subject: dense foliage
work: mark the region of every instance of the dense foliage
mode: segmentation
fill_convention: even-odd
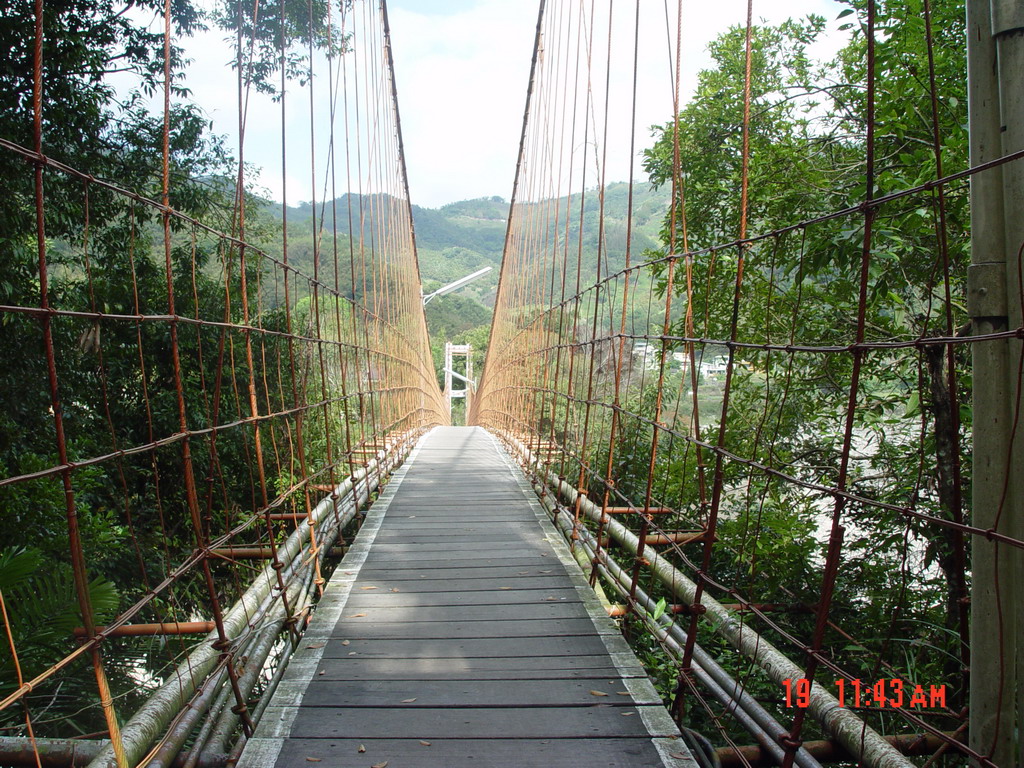
[[[680,187],[674,216],[666,216],[662,249],[652,256],[693,251],[692,327],[681,317],[673,322],[673,336],[843,348],[856,338],[864,220],[860,212],[796,228],[743,249],[745,268],[737,327],[731,325],[739,248],[720,246],[739,238],[745,29],[734,28],[710,45],[714,67],[702,73],[696,95],[644,155],[652,183],[668,186],[678,145]],[[829,26],[823,18],[754,28],[751,81],[749,233],[755,236],[858,205],[866,197],[866,3],[851,0],[839,17],[838,31],[849,38],[833,61],[818,63],[807,51]],[[848,505],[847,537],[831,614],[835,626],[855,627],[856,641],[831,630],[826,636],[827,651],[845,667],[868,676],[884,663],[915,681],[948,683],[962,697],[961,620],[966,583],[954,533],[874,506]],[[856,495],[947,519],[962,519],[962,497],[969,492],[965,457],[970,379],[964,354],[935,345],[918,352],[876,350],[863,355],[848,483]],[[962,170],[967,162],[963,9],[958,2],[932,3],[937,114],[933,117],[923,10],[920,0],[878,2],[876,80],[874,196],[909,189],[938,177],[932,125],[937,124],[944,174]],[[805,482],[833,488],[838,482],[853,360],[850,354],[802,354],[738,348],[729,411],[701,410],[702,439],[716,443],[721,419],[728,418],[725,450],[777,468]],[[960,299],[968,256],[968,203],[965,185],[953,185],[940,194],[930,190],[883,207],[873,217],[864,340],[893,341],[955,334],[967,320]],[[834,501],[830,495],[768,478],[740,463],[725,461],[720,538],[711,575],[755,602],[810,606],[818,601],[826,535]],[[694,449],[684,440],[661,451],[657,493],[699,525],[706,512],[699,499]],[[645,474],[617,466],[616,486],[632,497],[642,497]],[[814,617],[796,610],[780,619],[797,637],[809,637]],[[673,404],[676,429],[693,433],[688,393],[682,405]],[[625,439],[649,447],[649,431],[641,425]],[[673,290],[685,297],[682,261]],[[759,693],[777,701],[780,692],[767,686]],[[665,262],[655,269],[665,294]],[[685,214],[688,242],[680,239]]]
[[[233,162],[199,108],[188,101],[180,49],[172,48],[173,101],[169,118],[170,204],[179,215],[171,217],[168,262],[160,212],[92,179],[156,200],[161,199],[164,116],[149,107],[163,80],[163,33],[144,18],[162,12],[163,3],[134,3],[135,9],[103,0],[74,0],[44,4],[42,152],[83,175],[46,170],[43,179],[49,305],[63,313],[49,318],[68,461],[87,463],[71,473],[75,519],[87,562],[93,620],[103,624],[145,595],[194,549],[197,535],[187,513],[185,465],[179,441],[126,457],[108,457],[178,433],[182,427],[200,429],[249,415],[237,386],[251,378],[270,382],[264,410],[288,407],[306,379],[264,364],[287,355],[284,313],[260,293],[276,289],[260,285],[268,264],[253,250],[243,266],[239,251],[191,222],[232,232],[236,202]],[[0,486],[0,578],[24,679],[40,673],[72,647],[71,628],[84,625],[71,578],[69,526],[59,473]],[[41,321],[31,313],[2,313],[0,388],[0,475],[11,479],[60,465]],[[41,306],[33,165],[7,149],[0,154],[5,193],[0,200],[0,305],[29,308]],[[228,430],[214,440],[191,440],[191,457],[208,529],[214,516],[230,519],[253,507],[252,431]],[[33,4],[6,2],[0,12],[0,45],[8,54],[0,73],[0,137],[32,149]],[[56,722],[90,733],[103,727],[89,670],[76,663],[28,697],[41,736]],[[130,713],[177,651],[162,640],[149,643],[108,643],[104,652],[114,694]],[[266,335],[251,366],[242,353],[246,334],[185,323],[176,328],[181,367],[169,353],[170,323],[131,321],[136,316],[159,318],[173,310],[180,316],[215,322],[242,321],[242,270]],[[163,621],[207,615],[209,596],[200,578],[190,574],[147,605],[134,621]],[[200,27],[200,12],[185,0],[171,4],[176,40]],[[16,688],[16,671],[5,641],[0,668],[0,689]],[[272,229],[249,196],[251,230],[258,238]],[[290,487],[291,465],[278,460],[270,488]],[[24,712],[13,706],[0,715],[3,727],[24,728]],[[237,590],[234,579],[225,577],[217,586],[224,601]],[[135,89],[114,88],[110,75],[128,75]],[[325,458],[313,448],[308,462],[316,470]],[[180,380],[185,413],[180,412],[175,383]]]

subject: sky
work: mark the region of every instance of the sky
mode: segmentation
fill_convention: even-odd
[[[398,95],[412,203],[430,208],[459,200],[487,196],[511,197],[536,25],[536,3],[525,0],[392,0],[388,3]],[[229,147],[237,145],[236,82],[228,64],[234,52],[221,31],[207,31],[185,42],[187,56],[192,59],[187,81],[195,99],[214,122],[214,130],[227,136]],[[672,111],[669,47],[665,29],[665,2],[641,0],[641,48],[636,117],[639,143],[647,143],[650,125],[666,123]],[[269,196],[281,201],[285,190],[290,205],[323,194],[315,189],[308,170],[296,161],[282,174],[280,155],[280,107],[266,98],[253,96],[246,133],[246,159],[261,168],[259,179]],[[683,0],[683,97],[692,92],[699,69],[708,65],[707,43],[729,26],[745,20],[746,0]],[[754,17],[773,23],[814,12],[834,21],[842,7],[833,0],[754,0]],[[305,110],[297,109],[288,117],[289,153],[302,158],[303,147],[291,148],[308,136],[310,127]],[[628,180],[628,157],[622,156],[607,167],[607,180]],[[616,66],[612,75],[624,81],[632,72]],[[325,134],[323,109],[315,128]],[[622,24],[632,24],[631,13],[619,14]],[[624,135],[610,137],[609,143],[626,141],[628,129]],[[308,91],[290,96],[309,100]],[[570,0],[548,0],[549,7]],[[834,37],[824,48],[839,46]],[[627,11],[636,6],[619,2]]]

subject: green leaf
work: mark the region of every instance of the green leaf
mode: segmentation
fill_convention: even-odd
[[[31,578],[33,574],[42,568],[43,562],[42,552],[34,549],[12,548],[0,550],[0,590],[4,591],[9,593],[23,583]]]
[[[905,410],[905,416],[909,418],[918,415],[920,412],[920,397],[917,391],[911,393],[907,400]]]
[[[652,615],[655,620],[659,619],[665,612],[667,605],[666,599],[663,596],[657,603],[655,607],[654,612]]]

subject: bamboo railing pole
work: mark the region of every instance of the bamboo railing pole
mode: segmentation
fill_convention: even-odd
[[[196,648],[122,728],[122,737],[128,762],[136,765],[164,732],[176,716],[188,703],[201,681],[207,677],[216,665],[220,652],[213,648],[214,634]],[[354,486],[366,477],[374,480],[362,483],[359,496],[368,495],[379,483],[389,469],[399,463],[397,452],[369,462],[367,468],[359,470],[339,485],[335,493],[322,500],[311,513],[314,523],[324,519],[331,509],[343,506],[352,494]],[[237,637],[248,625],[277,583],[277,574],[268,563],[249,588],[224,616],[225,629],[231,638]],[[300,557],[310,536],[309,520],[304,520],[277,549],[282,562],[291,563]],[[105,749],[89,763],[89,768],[111,768],[116,765],[112,749]],[[403,443],[398,446],[402,460],[411,448],[410,443]],[[358,504],[354,504],[346,514],[352,517]]]
[[[820,685],[812,681],[808,710],[828,732],[862,763],[871,768],[916,768],[913,764],[851,710],[840,705],[839,701]],[[803,670],[766,639],[706,593],[701,595],[700,603],[704,610],[703,616],[715,632],[725,638],[766,672],[781,687],[783,680],[803,678]],[[650,564],[650,570],[679,601],[692,606],[696,595],[697,585],[657,552],[649,551],[645,554]],[[563,481],[553,472],[545,470],[541,479],[571,506],[578,508],[582,515],[597,523],[602,519],[601,508],[576,492],[572,485]],[[637,552],[639,540],[628,528],[612,518],[605,521],[604,531],[629,551]],[[501,435],[507,444],[522,457],[527,465],[533,461],[527,449],[507,435]]]

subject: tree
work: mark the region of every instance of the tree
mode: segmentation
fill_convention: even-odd
[[[330,0],[287,0],[258,6],[254,12],[253,7],[247,4],[223,0],[214,11],[213,19],[221,29],[245,41],[243,58],[244,78],[262,92],[280,99],[282,78],[299,81],[301,86],[311,78],[310,49],[315,48],[333,55],[345,53],[350,36],[338,36],[337,20],[332,20]],[[351,8],[352,0],[342,0],[338,3],[344,12]],[[237,67],[239,62],[237,58],[232,65]]]
[[[809,60],[807,48],[826,28],[821,18],[752,30],[749,233],[759,235],[849,208],[855,213],[812,223],[744,247],[745,269],[736,341],[843,348],[855,339],[865,218],[856,208],[865,197],[866,71],[866,3],[853,0],[839,17],[850,41],[826,67]],[[676,175],[681,193],[665,222],[661,255],[692,253],[694,330],[676,320],[671,334],[729,340],[739,248],[719,246],[739,238],[745,30],[734,28],[710,46],[715,67],[701,74],[696,96],[675,121],[659,128],[645,164],[654,184],[665,184]],[[947,529],[868,505],[849,505],[847,518],[857,521],[848,536],[831,615],[838,625],[850,621],[885,661],[956,684],[964,589],[962,541]],[[946,383],[968,381],[964,359],[937,345],[918,355],[876,350],[862,356],[848,488],[861,497],[959,520],[959,496],[969,481],[959,466],[965,449],[956,396]],[[943,173],[967,167],[962,8],[956,2],[933,3],[934,66],[939,112],[933,117],[923,6],[915,0],[877,2],[874,197],[916,187],[938,176],[932,126],[942,139]],[[841,462],[852,354],[792,354],[762,349],[738,349],[725,449],[815,485],[835,486]],[[919,193],[880,208],[873,218],[864,340],[891,341],[953,335],[966,318],[958,301],[967,257],[966,187]],[[831,496],[773,480],[739,462],[726,461],[723,542],[714,571],[719,582],[738,586],[750,600],[778,600],[780,594],[815,602],[819,579],[812,563],[823,551],[802,546],[792,537],[831,511]],[[693,453],[680,448],[662,470],[679,508],[696,509]],[[892,638],[910,638],[941,651],[909,662]],[[829,635],[828,651],[857,668],[843,637]],[[701,414],[705,440],[716,441],[718,412]],[[909,579],[908,568],[926,570],[937,564],[943,577]],[[674,290],[686,296],[681,259]],[[689,240],[683,244],[679,224],[685,215]],[[658,268],[662,295],[666,288],[663,265]],[[678,129],[679,168],[673,166]]]
[[[149,112],[146,99],[163,86],[163,33],[151,30],[136,12],[162,13],[162,4],[149,0],[127,5],[106,0],[69,0],[44,5],[42,149],[45,156],[78,172],[44,168],[43,189],[49,305],[63,311],[117,315],[166,315],[168,303],[159,212],[105,186],[82,179],[97,179],[150,198],[161,198],[164,115]],[[50,318],[69,460],[76,461],[151,442],[152,436],[177,432],[177,409],[171,393],[174,371],[167,350],[167,324],[62,316]],[[140,551],[167,554],[192,545],[191,532],[177,514],[162,523],[163,510],[177,509],[182,495],[181,459],[165,451],[139,462],[117,460],[80,468],[73,473],[78,524],[88,563],[96,621],[104,621],[135,600],[168,570],[162,556],[141,558]],[[0,487],[0,529],[9,575],[27,562],[46,563],[45,572],[5,583],[11,598],[32,593],[38,600],[21,600],[11,616],[29,672],[44,670],[72,646],[70,627],[83,625],[70,589],[69,542],[60,477],[43,477]],[[6,312],[2,315],[0,387],[0,473],[8,479],[59,465],[40,321],[30,313]],[[230,174],[230,159],[198,108],[184,100],[182,54],[175,46],[170,61],[175,102],[170,115],[171,206],[186,216],[229,229],[234,188],[220,180]],[[30,309],[41,305],[33,164],[6,147],[0,153],[5,193],[0,199],[0,304]],[[7,2],[0,12],[0,44],[7,53],[0,74],[0,137],[30,151],[34,147],[32,97],[35,18],[33,4]],[[224,318],[225,288],[202,270],[223,255],[218,241],[202,235],[183,218],[172,218],[171,274],[180,314]],[[83,698],[43,689],[32,694],[49,705],[51,718],[68,715],[87,733],[103,726],[96,710],[81,711]],[[114,667],[127,663],[110,678],[116,695],[142,696],[136,673],[148,660],[135,653],[107,658]],[[210,335],[185,327],[178,338],[184,360],[212,354]],[[171,9],[176,37],[199,28],[199,15],[189,1],[176,0]],[[50,684],[63,691],[94,690],[85,670],[72,666]],[[207,417],[196,378],[186,379],[192,425]],[[116,73],[133,75],[137,86],[127,94],[115,90],[107,76]],[[194,601],[196,585],[184,583],[174,597],[186,611]],[[245,455],[242,446],[224,441],[222,459]],[[145,615],[160,620],[169,603],[159,598]],[[164,496],[154,503],[152,488],[159,475]],[[13,725],[23,727],[18,710]],[[38,624],[52,617],[44,632]]]
[[[0,586],[15,595],[42,590],[47,598],[25,604],[12,614],[18,648],[31,672],[47,668],[73,647],[69,627],[83,625],[77,606],[69,602],[69,538],[54,423],[40,320],[40,259],[47,267],[53,348],[71,481],[97,624],[144,599],[149,601],[132,620],[145,622],[210,615],[211,597],[197,567],[189,569],[169,587],[150,592],[194,553],[198,538],[236,526],[261,506],[247,388],[254,381],[260,415],[279,414],[277,419],[260,427],[267,442],[266,483],[273,497],[283,488],[294,512],[302,493],[294,493],[299,416],[279,416],[300,403],[337,402],[338,378],[312,376],[313,345],[299,341],[293,364],[293,337],[323,330],[323,338],[345,344],[349,330],[311,329],[309,292],[289,297],[301,303],[291,317],[279,294],[280,274],[258,248],[274,253],[281,225],[269,223],[247,189],[238,194],[236,166],[198,107],[188,102],[181,49],[172,47],[170,65],[174,99],[169,117],[170,235],[165,236],[163,211],[137,198],[162,199],[164,114],[150,109],[147,100],[164,87],[164,40],[137,13],[162,14],[163,3],[66,0],[45,3],[43,59],[43,153],[73,171],[50,165],[43,167],[45,253],[37,245],[33,145],[32,85],[35,23],[32,3],[0,3],[0,44],[9,55],[0,71],[0,137],[18,146],[0,148],[5,194],[0,200],[0,304],[16,308],[0,315],[0,401],[0,477],[20,479],[0,486],[0,537],[10,549],[0,555]],[[103,647],[114,696],[127,712],[157,683],[177,650],[159,640],[109,642]],[[78,696],[57,697],[53,691],[96,691],[85,670],[72,664],[29,695],[29,707],[45,706],[49,716],[35,731],[45,737],[66,717],[87,733],[104,727],[103,719]],[[325,45],[327,3],[293,3],[286,7],[285,48],[305,49],[286,61],[285,77],[308,77],[308,41]],[[325,408],[307,418],[302,445],[310,475],[325,467],[327,438],[350,428],[351,404],[346,402],[327,414]],[[270,89],[280,47],[271,12],[263,16],[254,47],[266,66],[253,72]],[[245,579],[227,565],[214,564],[214,586],[223,605],[238,595]],[[200,15],[188,0],[173,0],[172,18],[175,40],[199,27]],[[232,239],[240,198],[247,201],[244,289],[242,250]],[[197,481],[201,521],[193,521],[186,481],[190,470]],[[135,76],[136,88],[125,95],[106,78],[117,71]],[[339,327],[348,311],[337,304],[321,310],[321,321]],[[178,387],[186,429],[197,431],[184,454]],[[48,572],[25,579],[25,564],[46,563]],[[23,729],[22,712],[12,709],[8,726]],[[37,630],[40,615],[57,619],[46,633]],[[0,665],[0,684],[14,680],[9,667]],[[169,287],[173,289],[175,320],[169,320]],[[168,353],[175,333],[180,361]],[[243,316],[243,290],[253,311]],[[251,338],[254,355],[244,354]]]

